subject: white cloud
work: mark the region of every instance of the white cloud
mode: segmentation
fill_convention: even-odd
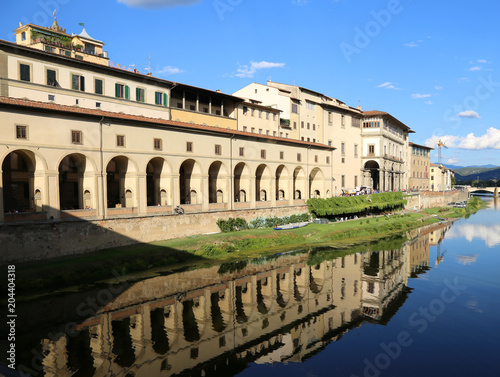
[[[475,66],[470,68],[469,67],[469,71],[477,71],[481,70],[481,67],[477,66]]]
[[[404,46],[412,48],[414,47],[418,47],[418,44],[414,42],[409,42],[411,43],[405,43]]]
[[[430,94],[412,94],[412,98],[415,99],[420,99],[432,97],[432,95]]]
[[[308,4],[311,0],[293,0],[292,2],[293,4],[301,6],[304,5]]]
[[[396,90],[400,88],[396,88],[391,82],[386,82],[376,87],[381,88],[390,89],[394,89]]]
[[[487,63],[487,61],[483,59],[480,59],[476,61],[479,63]]]
[[[165,67],[155,73],[164,74],[169,74],[171,75],[180,73],[184,72],[183,70],[170,66],[165,66]]]
[[[250,65],[242,65],[237,69],[237,73],[233,75],[241,78],[249,78],[253,77],[255,73],[259,70],[264,69],[277,68],[281,68],[285,66],[285,63],[276,63],[264,61],[259,62],[250,62]]]
[[[468,110],[461,112],[456,115],[456,116],[466,118],[470,118],[479,119],[481,118],[477,112],[471,110]]]
[[[429,105],[433,105],[433,102],[430,100],[426,101],[424,101],[424,104]]]
[[[444,88],[440,86],[435,86],[435,89],[437,90],[441,90]]]
[[[202,1],[200,0],[117,0],[117,2],[125,4],[130,7],[149,8],[159,8],[181,6],[187,6],[199,3]]]
[[[480,136],[475,136],[473,132],[464,137],[460,137],[451,135],[439,136],[433,136],[425,141],[425,145],[430,147],[435,148],[439,139],[444,142],[447,147],[452,148],[471,150],[500,150],[500,130],[492,127],[487,130],[485,134]]]
[[[457,164],[455,163],[459,162],[459,160],[455,158],[451,158],[447,160],[447,163],[450,164]]]
[[[461,225],[453,226],[450,230],[446,235],[447,238],[464,238],[468,241],[471,242],[476,238],[480,239],[484,241],[487,247],[492,248],[500,244],[500,224],[489,225],[473,224],[459,224]]]

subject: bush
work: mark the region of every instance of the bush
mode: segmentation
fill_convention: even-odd
[[[241,230],[247,229],[249,228],[247,223],[245,219],[239,218],[228,218],[228,220],[225,220],[221,219],[217,220],[217,224],[221,232],[225,233],[234,232]]]
[[[251,221],[250,222],[250,227],[255,229],[266,228],[271,228],[292,223],[304,222],[309,221],[309,213],[304,213],[302,214],[294,215],[282,217],[275,217],[263,218],[259,217]]]

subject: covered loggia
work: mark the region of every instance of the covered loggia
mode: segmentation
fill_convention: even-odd
[[[210,165],[209,172],[209,203],[223,203],[227,201],[226,189],[227,183],[227,171],[224,165],[219,161],[215,161]]]
[[[303,194],[306,193],[306,177],[305,172],[303,168],[299,166],[294,169],[293,176],[293,189],[294,193],[293,197],[295,201],[296,200],[306,199]]]
[[[128,158],[124,156],[116,156],[107,165],[106,171],[107,195],[107,207],[109,208],[122,207],[131,208],[135,207],[136,183],[136,171],[135,164]]]
[[[202,180],[201,169],[199,165],[194,159],[189,159],[184,161],[180,167],[179,172],[179,181],[180,203],[183,204],[201,204],[201,189],[202,185],[201,180]]]
[[[255,185],[256,201],[266,201],[270,200],[271,186],[271,174],[270,170],[267,165],[261,163],[256,170],[255,179]]]
[[[171,204],[171,199],[169,195],[171,190],[170,188],[171,172],[170,168],[165,159],[160,157],[155,157],[148,162],[146,169],[147,195],[147,206],[155,206],[159,205],[164,206]]]
[[[62,159],[58,167],[59,177],[59,197],[61,210],[84,209],[93,207],[91,188],[91,182],[86,182],[86,174],[93,171],[93,166],[84,154],[75,153],[66,156]]]
[[[241,162],[235,166],[234,171],[234,190],[235,202],[245,202],[249,201],[249,199],[251,176],[250,170],[246,164]]]
[[[368,174],[367,178],[368,182],[365,182],[365,184],[375,190],[380,190],[380,167],[378,163],[376,161],[370,160],[365,163],[364,167],[364,171]]]

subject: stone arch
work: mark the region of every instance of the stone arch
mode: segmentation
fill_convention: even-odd
[[[234,197],[235,202],[246,202],[249,198],[248,194],[250,193],[251,177],[250,170],[246,164],[241,162],[235,166],[234,171],[234,191],[235,199]]]
[[[92,208],[92,189],[94,186],[94,176],[89,176],[89,173],[95,173],[95,165],[93,161],[83,154],[79,153],[73,153],[62,157],[58,165],[59,179],[59,204],[61,210]]]
[[[34,211],[41,212],[43,209],[43,195],[44,179],[43,174],[47,169],[47,165],[44,159],[36,153],[28,150],[18,149],[9,153],[3,158],[2,165],[2,198],[5,212],[27,212]],[[36,202],[35,201],[35,191],[38,190]]]
[[[304,196],[306,192],[306,177],[304,169],[299,166],[294,169],[293,176],[293,183],[294,199],[297,200],[304,199]]]
[[[147,206],[155,206],[159,205],[164,206],[171,204],[171,198],[167,195],[170,193],[171,181],[171,170],[166,160],[162,157],[153,157],[148,163],[146,167],[146,177],[147,187],[146,191],[147,195]]]
[[[134,162],[125,156],[115,156],[110,160],[106,166],[106,178],[107,188],[106,192],[107,206],[108,208],[121,207],[135,207],[136,186],[137,168]],[[128,190],[128,197],[126,197],[126,193]]]
[[[276,170],[276,176],[275,174],[276,182],[276,186],[275,190],[276,194],[276,200],[284,200],[287,198],[288,188],[289,177],[288,170],[285,165],[280,165]]]
[[[198,198],[202,191],[202,178],[201,169],[199,163],[192,159],[186,159],[181,165],[179,169],[179,184],[180,200],[180,204],[200,204]],[[193,194],[196,197],[192,197]]]
[[[271,191],[271,174],[270,170],[267,165],[262,164],[257,167],[255,175],[255,183],[256,201],[265,201],[269,200]]]
[[[321,169],[319,168],[314,168],[311,172],[309,176],[309,191],[311,196],[309,197],[317,197],[317,198],[321,197],[321,193],[323,192],[324,184],[323,173]]]
[[[208,174],[209,176],[209,203],[223,203],[224,198],[224,194],[227,184],[227,170],[222,162],[216,161],[210,165]]]
[[[380,166],[376,161],[370,160],[371,161],[367,161],[364,165],[365,179],[365,184],[370,187],[374,190],[380,190],[380,176],[379,172],[380,170]]]

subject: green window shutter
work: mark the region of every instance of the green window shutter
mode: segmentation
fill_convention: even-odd
[[[115,86],[115,97],[119,98],[120,96],[120,85],[116,83]]]
[[[166,106],[167,106],[167,95],[165,92],[163,95],[163,105]]]
[[[84,76],[80,76],[80,89],[81,91],[85,91],[85,78]]]
[[[128,101],[129,97],[129,86],[125,86],[125,99],[127,99]]]
[[[78,76],[76,75],[72,75],[72,89],[74,90],[78,90]]]
[[[136,101],[140,101],[141,97],[140,96],[140,89],[138,88],[136,88]]]

